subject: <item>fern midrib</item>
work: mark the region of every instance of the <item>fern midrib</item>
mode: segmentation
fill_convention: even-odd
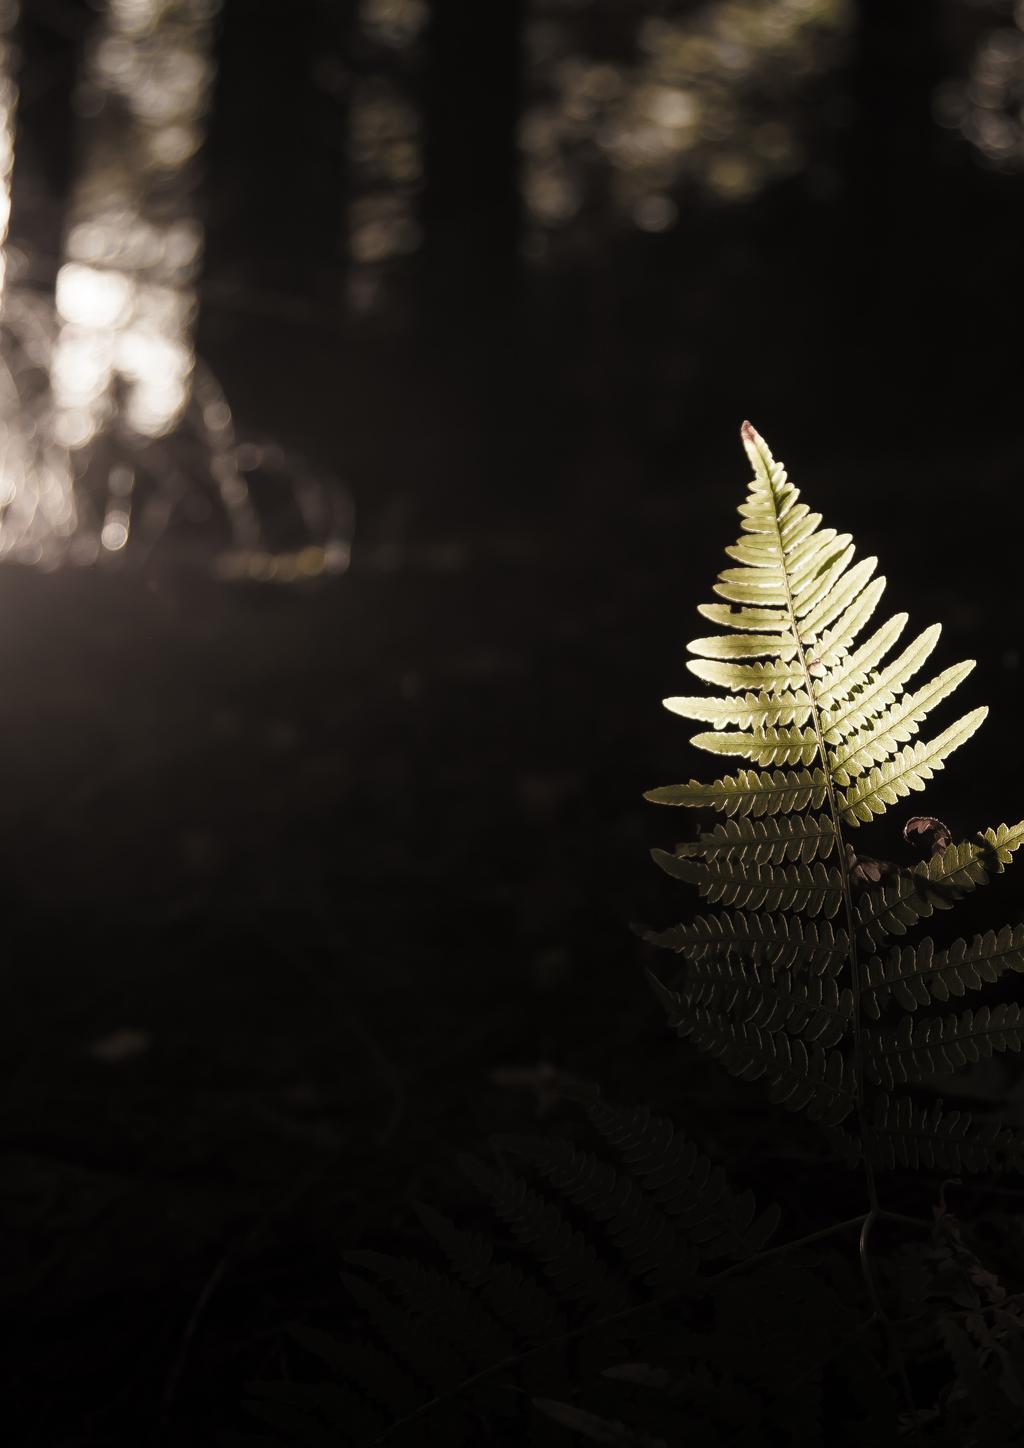
[[[835,837],[847,927],[853,1003],[851,1020],[854,1048],[855,1094],[858,1125],[864,1148],[862,1155],[871,1216],[877,1214],[880,1208],[873,1166],[868,1149],[869,1138],[864,1083],[865,1052],[861,1024],[861,985],[857,945],[857,923],[840,812],[828,757],[814,684],[801,638],[794,602],[778,510],[778,499],[770,470],[762,460],[773,505],[772,514],[781,560],[781,568],[786,594],[786,607],[808,698],[811,706],[811,722],[815,734],[819,758],[826,785],[826,797]],[[869,1276],[869,1288],[874,1286]]]

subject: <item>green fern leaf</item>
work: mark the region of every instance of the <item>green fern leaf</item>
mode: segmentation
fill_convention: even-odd
[[[851,545],[840,547],[838,538],[835,546],[829,549],[827,558],[822,563],[822,556],[826,550],[810,550],[809,555],[794,567],[792,554],[788,556],[786,562],[786,575],[793,603],[793,610],[797,618],[801,619],[824,598],[828,595],[834,585],[846,571],[855,553],[855,548]],[[843,543],[850,535],[843,535]]]
[[[764,815],[803,809],[810,805],[819,810],[826,799],[828,788],[827,778],[822,768],[809,771],[775,771],[771,774],[743,771],[706,785],[694,780],[685,785],[669,786],[648,791],[644,797],[651,802],[693,808],[713,808],[730,815]]]
[[[822,707],[821,725],[826,742],[834,744],[856,729],[862,727],[875,715],[891,705],[934,650],[941,632],[941,626],[936,624],[927,629],[912,642],[895,661],[877,673],[864,674],[857,655],[834,676],[814,686],[815,697]],[[875,640],[884,645],[883,652],[890,646],[887,631],[883,628],[862,651],[866,658]],[[887,628],[900,622],[896,634],[902,631],[904,615],[898,615]],[[842,700],[837,708],[833,700]]]
[[[812,915],[834,916],[843,904],[843,879],[839,870],[827,867],[820,861],[808,867],[780,865],[776,866],[753,863],[745,867],[731,860],[717,859],[706,861],[672,855],[660,850],[653,850],[652,855],[658,865],[671,876],[697,885],[702,896],[712,902],[735,905],[742,909],[795,910]]]
[[[496,1148],[530,1160],[561,1196],[575,1204],[606,1229],[623,1258],[628,1271],[646,1287],[660,1294],[684,1285],[694,1278],[698,1257],[692,1246],[678,1235],[671,1221],[628,1176],[620,1176],[611,1165],[565,1141],[503,1135],[494,1139]]]
[[[886,581],[883,576],[873,580],[846,609],[833,626],[825,630],[816,646],[816,653],[823,662],[833,667],[845,662],[853,642],[872,616],[884,592]]]
[[[421,1204],[416,1207],[421,1221],[442,1248],[454,1272],[466,1286],[481,1293],[484,1302],[498,1320],[520,1341],[536,1344],[558,1339],[565,1331],[565,1317],[555,1306],[549,1294],[528,1277],[518,1266],[494,1261],[493,1243],[481,1235],[460,1230],[440,1214]]]
[[[488,1196],[497,1214],[540,1265],[551,1281],[558,1296],[567,1302],[580,1304],[602,1316],[614,1315],[623,1309],[631,1296],[626,1278],[613,1272],[598,1258],[594,1245],[573,1229],[555,1204],[543,1198],[520,1178],[509,1172],[496,1172],[471,1158],[463,1158],[463,1168],[484,1194]]]
[[[669,1015],[669,1024],[682,1036],[691,1039],[698,1048],[718,1058],[729,1072],[749,1082],[764,1077],[769,1085],[769,1099],[791,1111],[804,1110],[811,1119],[826,1125],[839,1124],[856,1106],[856,1092],[851,1073],[838,1050],[827,1052],[819,1046],[810,1051],[801,1039],[782,1034],[770,1034],[751,1025],[738,1023],[722,1014],[698,1008],[691,1010],[682,997],[651,977]]]
[[[702,834],[699,843],[678,846],[675,855],[699,855],[708,860],[742,858],[757,864],[777,864],[799,861],[806,865],[819,858],[826,858],[832,854],[835,843],[835,830],[827,815],[781,815],[765,819],[745,818],[728,820],[715,826],[713,830]]]
[[[997,1052],[1010,1051],[1019,1052],[1024,1044],[1024,1014],[1017,1004],[1001,1004],[991,1009],[985,1005],[976,1011],[968,1010],[958,1016],[926,1017],[916,1021],[908,1014],[896,1030],[885,1032],[866,1032],[868,1073],[875,1084],[886,1088],[920,1081],[927,1075],[952,1074]]]
[[[787,693],[774,695],[748,692],[742,698],[671,697],[662,701],[666,709],[683,717],[712,724],[717,730],[732,725],[753,729],[805,724],[812,711],[812,702],[809,695]]]
[[[942,768],[947,757],[969,739],[989,713],[986,707],[981,707],[964,716],[932,740],[905,747],[895,756],[871,770],[867,776],[840,795],[840,806],[843,822],[853,826],[884,812],[888,807],[915,790],[921,790],[936,771]]]
[[[889,758],[899,744],[907,742],[917,731],[919,723],[968,676],[975,666],[974,661],[966,661],[946,670],[912,695],[900,699],[868,724],[848,736],[841,747],[829,753],[832,776],[839,785],[849,785],[854,777]]]
[[[975,840],[955,844],[864,895],[858,904],[857,915],[864,936],[870,945],[877,946],[885,935],[902,935],[921,919],[931,916],[936,909],[948,909],[965,894],[988,882],[990,869],[999,872],[1024,840],[1023,822],[1011,828],[1001,824],[997,830],[988,829]]]
[[[687,660],[687,668],[698,677],[717,686],[738,690],[783,694],[789,691],[805,692],[807,681],[806,671],[801,661],[786,663],[753,663],[747,664],[698,659]]]
[[[836,973],[848,959],[850,948],[849,938],[843,929],[834,930],[828,922],[814,922],[763,913],[750,915],[735,912],[716,916],[696,917],[691,924],[675,926],[661,932],[645,931],[642,937],[651,944],[683,954],[691,960],[698,960],[730,950],[753,957],[770,966],[793,967],[804,965],[819,972]]]
[[[709,621],[720,625],[739,629],[770,630],[787,627],[788,623],[788,615],[785,610],[753,607],[747,608],[736,608],[727,604],[707,604],[698,606],[698,612]]]
[[[854,605],[877,565],[877,559],[872,557],[864,560],[851,569],[836,585],[821,595],[816,605],[808,611],[798,605],[796,611],[800,619],[799,634],[801,643],[806,647],[816,644],[818,637],[831,625],[844,614],[848,607]]]
[[[813,683],[814,696],[822,712],[822,721],[827,742],[837,742],[841,736],[830,737],[827,711],[833,710],[857,690],[862,690],[880,661],[899,638],[909,618],[907,614],[901,613],[894,616],[852,654],[841,654],[825,675]],[[820,652],[828,654],[842,642],[837,633],[835,644],[829,634],[823,638]]]
[[[774,656],[787,663],[797,654],[798,646],[791,637],[785,635],[738,634],[712,636],[691,641],[687,646],[689,651],[709,660],[731,660]]]
[[[713,1167],[709,1159],[681,1134],[669,1119],[653,1115],[647,1108],[617,1108],[592,1093],[587,1103],[590,1120],[622,1160],[630,1174],[691,1241],[697,1244],[704,1259],[726,1256],[747,1257],[760,1252],[779,1226],[780,1210],[775,1204],[758,1214],[753,1192],[734,1193],[729,1187],[721,1167]]]
[[[814,731],[792,727],[764,727],[756,731],[728,731],[696,734],[690,741],[694,746],[713,753],[744,757],[761,766],[781,766],[800,763],[808,766],[815,760],[818,751],[817,738]]]
[[[769,1034],[782,1029],[824,1047],[835,1047],[843,1040],[851,1023],[854,1003],[852,989],[839,987],[833,976],[810,976],[795,978],[790,972],[764,970],[730,959],[711,959],[694,964],[687,978],[685,994],[688,1005],[731,1014],[741,1023],[752,1025]]]
[[[864,967],[865,985],[862,1000],[867,1013],[878,1020],[890,997],[909,1012],[934,1000],[945,1001],[995,982],[1007,971],[1024,972],[1024,925],[1006,926],[996,932],[992,930],[974,936],[970,942],[960,938],[938,952],[931,937],[926,937],[915,946],[894,947],[884,961],[875,956]]]
[[[1009,1167],[1019,1170],[1024,1166],[1024,1141],[1009,1128],[993,1121],[975,1125],[970,1112],[945,1111],[939,1102],[923,1109],[904,1096],[892,1100],[883,1092],[875,1098],[873,1120],[867,1136],[867,1145],[872,1156],[879,1165],[892,1169],[897,1166],[938,1169],[954,1173],[1000,1170]]]

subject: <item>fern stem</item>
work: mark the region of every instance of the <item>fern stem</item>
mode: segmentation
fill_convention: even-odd
[[[869,1215],[878,1213],[880,1206],[873,1164],[868,1148],[867,1120],[864,1087],[864,1049],[861,1027],[861,992],[862,986],[857,947],[857,923],[841,817],[825,745],[819,707],[805,649],[802,644],[792,591],[774,485],[768,464],[762,455],[761,464],[774,502],[773,516],[786,598],[786,608],[811,712],[810,720],[826,785],[826,798],[835,838],[849,945],[850,980],[853,1002],[851,1017],[851,1028],[853,1037],[856,1107],[869,1204]],[[876,1294],[868,1273],[866,1259],[862,1253],[861,1261],[866,1283],[873,1300]]]
[[[866,1217],[862,1215],[844,1220],[776,1247],[767,1249],[751,1257],[737,1262],[706,1279],[709,1282],[715,1282],[753,1266],[758,1266],[764,1261],[785,1254],[853,1227],[862,1227]]]
[[[850,981],[852,997],[851,1026],[853,1041],[856,1108],[869,1210],[861,1221],[858,1250],[861,1271],[873,1310],[872,1316],[882,1324],[915,1430],[915,1439],[920,1440],[920,1426],[903,1356],[882,1303],[868,1255],[870,1232],[881,1211],[874,1166],[870,1153],[865,1090],[865,1056],[861,1017],[862,984],[858,951],[857,917],[854,909],[849,866],[833,777],[828,760],[818,704],[806,651],[802,643],[794,602],[774,483],[767,461],[762,455],[761,463],[774,504],[773,517],[785,591],[786,609],[811,709],[810,720],[825,781],[827,805],[835,837],[849,945]],[[744,437],[750,424],[744,424]]]

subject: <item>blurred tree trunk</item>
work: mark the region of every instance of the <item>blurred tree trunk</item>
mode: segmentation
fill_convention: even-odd
[[[425,281],[432,315],[447,327],[456,321],[479,336],[480,322],[501,326],[512,310],[518,283],[520,214],[517,131],[521,99],[522,47],[526,0],[493,0],[487,4],[468,4],[463,0],[433,0],[427,36],[427,72],[424,85],[426,186],[423,204]]]
[[[848,221],[856,238],[854,304],[859,308],[885,306],[902,291],[904,270],[927,263],[934,220],[927,205],[936,188],[936,158],[941,140],[933,118],[932,96],[944,73],[939,33],[942,9],[932,0],[856,0],[857,21],[850,77],[850,152],[848,158]]]
[[[520,302],[520,216],[518,126],[521,103],[524,0],[433,0],[426,39],[426,72],[424,78],[425,184],[421,214],[424,231],[421,302],[435,425],[448,438],[445,468],[450,481],[440,481],[434,500],[435,517],[454,505],[459,527],[470,526],[473,511],[481,508],[493,520],[496,504],[523,496],[523,480],[531,474],[530,376],[524,365]],[[474,491],[453,496],[454,479],[459,473]]]
[[[237,280],[247,287],[295,293],[320,301],[338,290],[337,278],[344,251],[346,187],[345,75],[357,0],[336,0],[309,8],[300,17],[292,0],[225,0],[220,24],[217,82],[206,155],[209,271],[215,279]]]

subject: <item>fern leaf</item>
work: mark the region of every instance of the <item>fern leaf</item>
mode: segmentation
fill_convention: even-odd
[[[843,902],[843,880],[839,870],[827,867],[820,861],[808,867],[780,865],[776,866],[752,863],[746,866],[731,860],[696,860],[654,849],[651,857],[669,875],[697,885],[702,896],[711,902],[735,905],[742,909],[795,910],[812,915],[824,914],[828,919],[836,914]]]
[[[1011,1050],[1019,1053],[1024,1043],[1024,1015],[1017,1004],[1002,1004],[992,1008],[985,1006],[976,1011],[968,1010],[958,1016],[926,1017],[916,1021],[908,1014],[896,1030],[887,1032],[867,1032],[868,1072],[874,1083],[885,1088],[918,1081],[929,1075],[954,1073],[995,1053]]]
[[[679,846],[675,853],[699,855],[708,860],[742,858],[758,864],[778,864],[799,861],[806,865],[818,858],[826,858],[832,853],[835,843],[835,831],[828,815],[780,815],[763,819],[729,819],[701,836],[699,844]]]
[[[719,575],[719,579],[713,586],[713,591],[721,597],[739,605],[763,606],[767,607],[785,605],[787,601],[784,582],[776,577],[757,578],[752,576],[752,570],[738,569]]]
[[[781,1029],[824,1047],[837,1046],[846,1033],[853,1015],[853,993],[848,987],[840,988],[832,976],[812,976],[796,979],[787,971],[768,971],[746,966],[734,960],[713,959],[692,965],[686,984],[685,996],[690,1005],[732,1014],[737,1020],[770,1034]]]
[[[547,1292],[513,1264],[494,1261],[493,1244],[483,1236],[457,1229],[450,1221],[428,1207],[418,1204],[416,1209],[421,1221],[443,1250],[453,1271],[467,1287],[480,1292],[485,1304],[495,1316],[519,1341],[538,1344],[559,1338],[565,1332],[565,1319]]]
[[[775,1204],[758,1214],[753,1192],[734,1193],[728,1186],[724,1173],[679,1132],[669,1119],[653,1115],[648,1108],[617,1108],[595,1096],[588,1100],[588,1114],[593,1124],[622,1160],[629,1173],[699,1249],[703,1259],[725,1256],[745,1257],[760,1252],[777,1228],[781,1213]]]
[[[1002,873],[1005,866],[1011,861],[1013,853],[1024,843],[1024,820],[1011,827],[1004,823],[995,828],[986,829],[981,837],[984,862],[988,868],[996,873]]]
[[[917,731],[919,723],[968,676],[976,664],[972,660],[958,664],[943,672],[918,691],[897,701],[863,728],[855,731],[845,739],[842,746],[829,755],[832,776],[842,786],[849,785],[854,777],[889,758],[900,744],[907,742]]]
[[[853,826],[870,819],[913,791],[923,789],[925,782],[944,766],[945,759],[970,738],[987,716],[987,707],[981,707],[962,717],[932,740],[905,747],[894,757],[876,768],[840,796],[840,806],[843,822]]]
[[[877,1020],[890,997],[909,1012],[934,1000],[945,1001],[998,980],[1007,970],[1024,974],[1024,926],[1006,926],[997,932],[992,930],[974,936],[970,942],[959,937],[943,950],[936,951],[932,937],[926,937],[915,946],[893,947],[885,961],[873,956],[864,966],[865,986],[862,999],[867,1013]]]
[[[382,1342],[427,1386],[449,1387],[463,1380],[467,1374],[465,1362],[441,1337],[434,1333],[428,1320],[414,1317],[397,1305],[377,1287],[354,1274],[342,1272],[341,1277],[351,1296],[364,1311],[380,1333]]]
[[[819,636],[855,603],[877,566],[878,559],[871,557],[861,561],[840,579],[835,586],[823,593],[815,606],[808,611],[796,610],[800,618],[799,637],[805,647],[816,643]]]
[[[849,957],[850,941],[844,929],[834,930],[828,922],[809,922],[764,913],[751,915],[735,912],[716,916],[698,917],[690,924],[676,926],[660,932],[646,931],[642,936],[651,944],[683,954],[692,960],[698,960],[730,950],[752,955],[768,966],[791,967],[805,964],[819,972],[836,973]]]
[[[785,610],[760,607],[736,608],[727,604],[706,604],[698,606],[698,612],[709,621],[720,625],[740,629],[771,630],[788,627],[788,614]]]
[[[996,1170],[1009,1166],[1019,1170],[1024,1164],[1024,1141],[1011,1129],[993,1121],[975,1125],[970,1112],[944,1111],[941,1102],[922,1109],[906,1097],[891,1099],[883,1092],[875,1098],[873,1117],[867,1143],[870,1153],[878,1164],[889,1169],[901,1166],[917,1169],[924,1167],[956,1173]]]
[[[832,666],[845,662],[855,639],[871,617],[880,601],[886,585],[886,578],[880,577],[873,580],[846,609],[833,625],[822,634],[816,645],[816,653]]]
[[[829,1126],[840,1123],[856,1106],[856,1094],[849,1068],[838,1050],[827,1052],[819,1046],[810,1051],[801,1039],[782,1034],[768,1034],[751,1025],[739,1024],[725,1016],[698,1008],[691,1011],[680,996],[655,980],[656,989],[668,1012],[670,1025],[682,1036],[690,1038],[698,1048],[718,1058],[729,1072],[749,1082],[764,1077],[769,1085],[769,1099],[791,1111],[805,1110],[810,1119]]]
[[[642,1194],[638,1186],[628,1177],[621,1177],[613,1167],[567,1141],[511,1136],[495,1137],[495,1147],[530,1160],[559,1194],[576,1205],[607,1230],[631,1274],[646,1287],[661,1294],[691,1281],[697,1266],[697,1255],[691,1245],[678,1236],[670,1219]]]
[[[517,1239],[533,1256],[550,1279],[557,1295],[567,1302],[580,1304],[603,1315],[612,1315],[620,1311],[629,1300],[629,1290],[625,1278],[613,1273],[598,1259],[594,1245],[572,1228],[555,1204],[547,1201],[518,1177],[509,1172],[497,1173],[471,1158],[463,1158],[463,1168],[490,1200],[499,1217],[506,1223]]]
[[[837,676],[825,680],[813,689],[824,711],[821,722],[826,743],[837,743],[849,733],[865,724],[874,715],[891,705],[934,650],[942,629],[936,624],[925,630],[893,662],[877,673],[863,674],[855,656]],[[837,708],[833,703],[834,698],[841,701]],[[887,633],[883,628],[875,638]]]
[[[814,682],[813,689],[815,698],[823,711],[822,722],[826,723],[824,711],[833,710],[857,689],[862,689],[881,660],[899,638],[909,618],[907,614],[901,613],[894,616],[853,653],[841,656],[824,677]],[[823,653],[838,651],[841,640],[837,635],[834,642],[831,635],[825,635],[819,647]],[[837,742],[838,737],[830,742]]]
[[[806,687],[806,674],[802,661],[745,664],[699,659],[687,660],[686,667],[694,674],[705,681],[727,689],[783,694],[788,691],[804,691]]]
[[[1014,851],[1024,840],[1023,823],[1012,828],[1002,825],[996,830],[989,829],[976,839],[955,844],[864,895],[857,906],[858,920],[868,944],[876,946],[885,935],[902,935],[922,918],[930,917],[935,909],[948,909],[963,895],[988,882],[990,868],[1000,872]]]
[[[421,1317],[431,1324],[431,1330],[450,1345],[468,1363],[475,1367],[503,1359],[513,1351],[514,1344],[490,1314],[483,1310],[479,1298],[444,1274],[427,1267],[417,1261],[365,1250],[345,1253],[347,1261],[360,1267],[394,1289],[410,1313]]]
[[[645,796],[650,802],[694,808],[710,807],[730,815],[764,815],[803,809],[810,805],[819,810],[827,796],[827,779],[821,768],[813,770],[768,772],[740,771],[736,777],[727,776],[710,784],[692,780],[687,784],[663,787],[646,792]]]
[[[689,651],[709,660],[732,660],[773,656],[785,663],[793,659],[798,651],[798,646],[790,635],[728,634],[711,636],[691,641],[687,646]]]
[[[707,697],[674,697],[663,699],[663,707],[685,718],[712,724],[717,730],[732,725],[752,729],[805,724],[812,712],[812,703],[809,695],[789,693],[774,695],[748,692],[742,697],[711,698]]]
[[[765,727],[756,731],[728,731],[696,734],[690,741],[694,746],[718,754],[744,757],[761,766],[783,766],[797,763],[807,765],[813,763],[818,753],[817,738],[813,730],[790,727]]]

